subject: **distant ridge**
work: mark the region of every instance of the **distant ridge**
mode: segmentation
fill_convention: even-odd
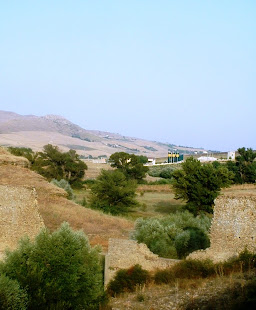
[[[0,111],[0,145],[7,146],[18,146],[29,147],[35,150],[40,150],[44,145],[48,143],[59,146],[62,150],[74,149],[84,157],[96,158],[100,156],[110,156],[113,152],[122,151],[139,155],[144,155],[150,157],[167,157],[168,150],[173,148],[185,153],[190,153],[195,151],[200,152],[205,151],[202,149],[181,147],[169,144],[128,137],[117,134],[102,131],[92,130],[87,130],[71,122],[62,116],[56,115],[37,116],[31,115],[22,115],[12,112],[4,111]]]

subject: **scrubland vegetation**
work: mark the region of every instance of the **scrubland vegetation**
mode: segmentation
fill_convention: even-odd
[[[209,244],[208,230],[210,226],[214,200],[222,189],[233,184],[255,183],[256,175],[256,154],[250,149],[241,148],[235,162],[203,164],[192,158],[175,167],[154,167],[149,170],[143,164],[146,159],[142,157],[125,153],[115,153],[110,158],[111,170],[102,170],[95,179],[84,180],[86,164],[81,161],[75,151],[63,153],[56,147],[47,145],[42,152],[34,153],[29,149],[9,148],[13,154],[28,158],[33,170],[41,174],[54,184],[67,192],[68,198],[88,207],[102,212],[125,217],[134,222],[134,228],[130,237],[146,244],[151,251],[163,257],[182,259],[195,250],[208,248]],[[79,233],[75,233],[65,225],[52,234],[48,231],[41,232],[34,243],[24,239],[17,250],[8,254],[5,262],[1,264],[0,291],[1,303],[0,308],[8,309],[7,305],[12,303],[12,309],[98,309],[100,304],[102,309],[106,297],[103,289],[102,262],[97,250],[91,248],[86,237]],[[186,282],[199,288],[202,278],[211,281],[220,277],[224,278],[233,275],[239,278],[239,273],[244,280],[243,284],[237,281],[218,292],[218,296],[209,296],[207,305],[203,297],[182,300],[182,309],[242,309],[241,305],[251,306],[255,304],[255,267],[256,258],[254,254],[244,251],[237,259],[221,264],[214,264],[210,261],[182,261],[170,270],[159,271],[153,275],[137,266],[118,272],[115,279],[109,283],[108,293],[113,296],[125,292],[140,291],[135,295],[136,301],[133,309],[143,309],[149,297],[140,289],[145,285],[154,288],[158,285],[167,285],[177,291],[177,283],[187,289]],[[150,176],[159,178],[153,183],[148,183],[145,179],[147,171]],[[225,308],[227,301],[230,306]]]
[[[215,264],[209,260],[183,260],[170,269],[160,270],[152,274],[148,273],[139,266],[117,272],[116,277],[108,284],[108,293],[117,298],[111,298],[109,309],[116,308],[123,310],[129,305],[129,309],[146,309],[150,308],[165,309],[204,309],[208,310],[213,309],[254,309],[256,304],[256,283],[255,279],[256,273],[256,255],[245,250],[238,257],[222,263]]]

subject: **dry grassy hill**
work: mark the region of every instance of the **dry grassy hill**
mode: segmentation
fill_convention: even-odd
[[[128,238],[129,233],[133,227],[133,223],[125,219],[104,214],[81,206],[65,198],[66,193],[61,189],[47,182],[43,177],[32,171],[19,165],[15,162],[17,158],[0,148],[0,185],[23,186],[30,186],[35,188],[38,196],[39,211],[43,219],[45,224],[50,230],[54,230],[59,227],[61,223],[65,221],[69,222],[72,228],[77,230],[81,229],[88,235],[92,245],[101,244],[105,250],[107,247],[108,239],[112,237],[119,238]],[[2,154],[10,160],[2,162],[1,158]],[[20,157],[18,157],[19,161],[24,160]]]
[[[43,146],[49,143],[58,146],[64,150],[73,149],[77,151],[80,155],[96,157],[103,155],[108,156],[116,152],[124,152],[133,153],[137,155],[144,155],[150,157],[167,157],[168,149],[172,147],[182,150],[184,152],[202,151],[202,149],[190,148],[181,147],[147,140],[123,136],[118,134],[93,130],[88,130],[81,127],[60,116],[52,115],[48,115],[39,117],[32,115],[20,115],[12,112],[0,111],[0,145],[6,146],[29,147],[36,151],[41,150]]]

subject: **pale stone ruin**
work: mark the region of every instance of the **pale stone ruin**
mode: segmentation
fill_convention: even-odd
[[[6,247],[11,250],[16,248],[19,240],[26,235],[30,238],[34,238],[44,226],[43,221],[38,211],[36,196],[36,192],[34,188],[20,187],[15,187],[0,185],[0,259],[3,258]]]
[[[252,252],[256,252],[256,195],[251,195],[244,194],[240,196],[230,194],[221,196],[215,200],[214,215],[210,232],[211,247],[205,250],[200,250],[192,253],[186,258],[199,259],[205,259],[209,258],[215,262],[224,261],[232,257],[236,256],[246,248]],[[110,239],[108,253],[105,260],[105,285],[107,285],[119,269],[126,269],[137,264],[141,264],[142,268],[151,271],[158,269],[163,269],[171,267],[179,261],[179,260],[161,258],[151,252],[145,244],[139,244],[135,241],[131,240]]]
[[[215,200],[214,215],[210,232],[210,237],[211,245],[209,249],[194,252],[189,255],[189,258],[200,259],[210,258],[215,262],[227,260],[232,257],[236,256],[246,248],[252,252],[256,252],[256,196],[250,195],[237,196],[225,195],[226,196],[221,196]]]
[[[109,239],[108,253],[105,257],[105,287],[114,276],[117,271],[121,269],[126,269],[138,264],[144,269],[149,271],[153,271],[157,269],[164,269],[170,267],[179,262],[179,260],[171,259],[161,258],[157,255],[151,252],[145,244],[141,243],[140,244],[133,240],[115,239]]]

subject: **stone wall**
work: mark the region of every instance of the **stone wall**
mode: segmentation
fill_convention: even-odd
[[[36,192],[33,188],[19,187],[15,187],[0,185],[0,258],[2,258],[4,254],[5,248],[14,249],[17,247],[18,242],[20,238],[26,235],[31,238],[35,237],[44,225],[43,221],[38,213],[38,209],[36,197]]]
[[[214,215],[210,232],[211,247],[203,251],[197,251],[190,254],[189,257],[197,259],[209,258],[216,262],[225,260],[231,257],[236,256],[247,247],[248,251],[256,252],[256,196],[249,195],[245,195],[241,197],[231,196],[221,196],[215,200]]]
[[[133,266],[137,264],[141,265],[144,270],[153,271],[157,269],[162,269],[170,267],[177,263],[179,260],[161,258],[157,255],[151,252],[145,244],[140,243],[140,244],[133,240],[113,239],[109,239],[108,253],[105,257],[105,285],[107,285],[112,278],[119,269],[126,269]]]

